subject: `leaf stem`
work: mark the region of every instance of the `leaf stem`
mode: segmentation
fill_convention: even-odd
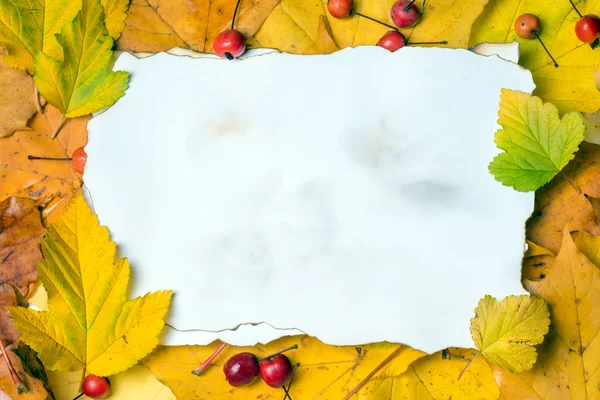
[[[197,376],[200,376],[202,373],[219,354],[227,345],[227,343],[222,343],[214,352],[211,356],[204,361],[201,365],[192,371],[192,375],[193,374]]]
[[[37,113],[41,114],[42,112],[41,105],[39,99],[39,92],[36,85],[35,87],[34,85],[34,102],[37,112]]]
[[[83,392],[79,393],[73,400],[76,400],[82,397],[84,394]]]
[[[350,13],[352,15],[354,14],[372,21],[392,29],[396,31],[398,31],[400,30],[396,27],[388,24],[376,19],[363,14],[358,12],[354,10],[351,10]]]
[[[406,347],[403,345],[401,345],[397,348],[372,371],[351,391],[348,394],[343,400],[348,400],[360,390],[374,375],[394,358]]]
[[[241,0],[237,0],[237,3],[234,12],[232,20],[231,29],[234,29],[234,25],[236,16],[239,6],[241,2]]]
[[[569,0],[572,6],[580,18],[582,17],[582,15],[575,5],[572,0]]]
[[[265,357],[258,359],[258,363],[271,358],[282,353],[286,352],[290,350],[293,350],[298,348],[298,345],[296,344],[294,345],[284,349]]]
[[[405,8],[405,11],[409,12],[407,11],[409,11],[411,6],[416,2],[416,0],[412,0]]]
[[[1,350],[11,377],[16,387],[18,395],[28,391],[27,388],[16,371],[9,357],[5,346],[2,339],[0,339],[0,350]]]
[[[565,181],[574,189],[575,189],[578,194],[580,194],[582,193],[580,189],[574,185],[574,184],[566,175],[562,170],[560,172]]]
[[[57,135],[62,127],[66,121],[66,119],[65,115],[63,115],[54,129],[51,135],[51,139],[54,139]]]
[[[444,41],[430,42],[406,42],[406,45],[423,45],[438,44],[442,44],[444,45],[448,43],[446,40],[442,40]]]
[[[478,351],[478,353],[468,363],[459,374],[457,378],[457,381],[461,379],[462,376],[473,362],[478,358],[481,353],[481,351]]]

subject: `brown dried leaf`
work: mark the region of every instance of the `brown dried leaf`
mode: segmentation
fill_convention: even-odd
[[[4,51],[0,51],[0,138],[9,136],[19,130],[27,129],[27,122],[36,111],[34,100],[34,86],[32,77],[25,71],[14,69],[5,64],[4,57],[1,57]]]
[[[188,48],[202,52],[209,52],[212,48],[214,38],[222,31],[230,27],[236,2],[225,0],[174,0],[170,1],[150,0],[134,0],[130,5],[125,27],[121,37],[117,42],[117,49],[140,52],[156,52],[168,50],[174,47]],[[280,0],[243,0],[240,5],[236,19],[235,28],[243,33],[247,38],[254,35]]]
[[[583,193],[579,193],[559,174],[549,183],[536,192],[535,209],[533,214],[527,224],[527,238],[538,245],[544,247],[556,255],[559,251],[562,241],[563,229],[569,222],[571,231],[586,230],[595,235],[600,234],[600,229],[596,228],[596,218],[592,204],[588,200],[585,195],[600,198],[600,146],[584,142],[581,146],[575,157],[563,170],[564,175]]]
[[[15,369],[24,383],[28,390],[27,392],[18,394],[15,386],[12,380],[6,363],[3,358],[0,361],[0,400],[53,400],[54,398],[46,381],[44,381],[45,374],[34,355],[21,346],[14,352],[9,350],[8,355]],[[23,360],[19,358],[15,352],[18,352],[23,358]]]
[[[0,306],[17,305],[18,299],[15,293],[15,288],[24,296],[29,295],[30,287],[37,279],[37,262],[41,260],[40,240],[44,233],[44,229],[41,222],[41,214],[38,208],[39,202],[29,199],[10,197],[0,203]],[[13,344],[18,340],[19,334],[12,325],[8,312],[2,307],[0,311],[0,338]]]
[[[36,115],[30,122],[31,131],[21,131],[8,138],[0,139],[0,201],[12,196],[36,199],[45,199],[56,198],[62,200],[69,196],[74,188],[81,187],[81,176],[74,170],[71,161],[56,161],[28,160],[28,155],[52,157],[69,157],[75,149],[84,145],[87,141],[87,134],[86,127],[89,117],[70,119],[66,122],[56,139],[50,139],[50,135],[61,117],[60,113],[53,107],[48,105],[44,108],[44,113]]]

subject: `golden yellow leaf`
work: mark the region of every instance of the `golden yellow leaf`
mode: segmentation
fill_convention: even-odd
[[[339,50],[336,44],[333,40],[327,26],[327,19],[323,16],[319,16],[319,26],[316,39],[314,43],[304,51],[304,54],[329,54]]]
[[[104,23],[111,37],[116,40],[120,37],[124,27],[130,0],[101,0],[101,3],[104,9]]]
[[[211,51],[214,38],[222,31],[230,27],[236,2],[224,0],[175,0],[169,1],[149,0],[134,0],[129,9],[122,36],[117,42],[117,49],[141,52],[147,51],[154,52],[169,50],[174,47],[188,48],[202,52],[207,52]],[[240,31],[247,37],[252,37],[280,0],[265,0],[259,1],[243,0],[240,5],[235,24],[236,29]]]
[[[60,204],[64,204],[63,200],[69,197],[73,189],[81,186],[81,176],[74,170],[71,161],[57,161],[29,160],[28,155],[52,157],[69,157],[77,147],[84,146],[87,141],[87,134],[86,127],[89,117],[85,117],[68,120],[61,130],[61,134],[55,139],[51,141],[50,136],[61,115],[54,107],[47,105],[44,109],[44,113],[36,115],[30,122],[31,130],[18,132],[8,138],[0,139],[0,201],[12,196],[25,197],[35,199],[57,199],[47,206],[50,211]]]
[[[374,45],[390,29],[367,19],[354,15],[344,19],[334,19],[326,10],[326,0],[282,0],[267,19],[254,37],[262,47],[275,48],[286,52],[302,54],[321,38],[320,17],[325,17],[330,30],[333,41],[338,48],[363,45]],[[472,25],[489,0],[428,0],[419,23],[413,27],[401,30],[411,42],[441,41],[445,39],[448,43],[447,47],[460,48],[467,48]],[[354,10],[394,26],[390,14],[390,9],[395,0],[367,0],[355,2]]]
[[[220,345],[216,342],[209,346],[194,346],[160,347],[142,362],[162,382],[171,388],[179,399],[220,399],[283,398],[284,394],[283,390],[270,388],[259,380],[246,387],[235,389],[226,382],[222,368],[227,359],[237,353],[245,351],[253,352],[259,357],[266,356],[294,344],[299,344],[299,349],[286,353],[293,363],[301,363],[291,384],[290,395],[295,399],[341,399],[358,385],[370,372],[394,351],[400,345],[387,343],[381,343],[363,346],[357,348],[348,346],[340,347],[326,345],[314,338],[306,336],[294,336],[279,339],[267,345],[258,345],[254,347],[238,347],[228,346],[199,377],[190,373]],[[390,376],[396,376],[405,371],[409,364],[425,354],[405,346],[396,357],[376,374],[373,379],[378,381]]]
[[[22,333],[22,340],[38,352],[40,358],[48,369],[66,371],[85,368],[91,373],[102,376],[108,376],[127,369],[149,353],[158,343],[157,336],[164,324],[163,319],[168,307],[171,295],[171,291],[160,291],[127,301],[127,289],[130,269],[126,259],[114,261],[116,246],[110,241],[107,228],[100,226],[80,193],[58,220],[50,226],[42,240],[43,261],[38,264],[38,272],[48,294],[50,311],[39,312],[17,307],[8,307],[17,328]]]
[[[7,66],[3,59],[0,59],[0,105],[0,138],[6,137],[12,135],[16,130],[27,130],[27,121],[36,111],[34,100],[34,87],[32,78],[26,72],[16,70]],[[0,51],[0,57],[4,52]]]
[[[554,261],[555,255],[550,251],[528,240],[527,241],[528,248],[524,255],[522,266],[522,276],[524,279],[535,280],[544,278],[550,266]]]
[[[534,94],[556,105],[561,112],[577,110],[587,112],[594,112],[600,108],[600,92],[596,87],[594,71],[600,68],[600,51],[592,49],[589,45],[578,40],[573,30],[579,17],[568,1],[549,2],[536,0],[491,0],[473,27],[470,43],[472,45],[484,42],[511,42],[516,40],[520,43],[521,54],[519,63],[532,72],[536,87]],[[521,39],[515,33],[513,27],[515,19],[523,13],[533,13],[539,17],[542,25],[540,36],[560,66],[556,68],[537,40]],[[578,1],[577,6],[582,14],[600,14],[600,1]]]
[[[144,400],[177,400],[169,388],[160,383],[148,369],[142,366],[135,366],[126,371],[110,377],[111,387],[110,400],[129,400],[133,398]],[[49,382],[56,400],[73,400],[80,392],[80,387],[82,375],[82,371],[68,372],[49,371],[48,376]],[[81,399],[89,399],[84,394]]]
[[[477,355],[474,350],[450,348],[445,352],[440,352],[418,359],[409,366],[406,372],[397,377],[392,377],[379,381],[373,381],[367,384],[359,394],[360,400],[462,400],[487,400],[498,399],[499,391],[490,368],[484,359],[479,357],[472,363],[458,382],[457,378],[462,369]]]
[[[496,379],[500,385],[503,399],[600,399],[600,307],[600,273],[598,251],[600,247],[600,237],[594,237],[585,232],[579,232],[576,243],[572,241],[568,224],[564,229],[561,249],[545,278],[537,281],[525,281],[526,288],[533,294],[543,299],[548,303],[551,313],[551,329],[544,343],[539,349],[539,359],[532,369],[519,375],[494,367]]]
[[[475,317],[471,319],[471,333],[476,346],[484,357],[503,368],[513,372],[520,373],[531,368],[537,359],[537,352],[533,346],[542,343],[550,322],[548,308],[544,300],[524,295],[518,296],[508,296],[499,302],[491,296],[487,295],[479,301],[475,313]]]

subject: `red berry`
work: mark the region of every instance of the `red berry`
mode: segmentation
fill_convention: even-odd
[[[257,357],[253,353],[244,352],[232,356],[225,364],[223,370],[227,380],[230,385],[236,387],[248,385],[255,380],[259,373],[259,365]]]
[[[88,397],[92,399],[102,399],[107,397],[110,393],[110,384],[109,380],[105,377],[101,377],[94,375],[87,375],[82,384],[82,390],[84,394]]]
[[[595,15],[589,14],[581,17],[576,24],[575,29],[576,36],[583,42],[588,43],[592,42],[598,38],[600,31],[600,18]]]
[[[246,48],[246,41],[243,35],[238,30],[229,29],[220,33],[215,39],[213,47],[216,54],[224,58],[231,60],[238,57],[243,54]]]
[[[405,46],[406,42],[405,36],[401,33],[396,31],[389,31],[381,37],[381,39],[377,42],[377,46],[382,47],[392,52],[394,52],[399,49]]]
[[[279,388],[288,383],[291,379],[293,369],[289,358],[282,354],[279,354],[269,360],[262,361],[260,365],[260,374],[266,384],[274,388]]]
[[[540,31],[541,24],[539,19],[534,15],[529,13],[525,13],[518,17],[515,21],[514,27],[515,31],[519,37],[526,39],[531,39],[535,37]]]
[[[327,7],[329,12],[331,16],[338,19],[342,19],[347,17],[351,13],[353,6],[353,0],[329,0]]]
[[[84,172],[85,165],[87,160],[87,155],[83,147],[78,147],[73,153],[71,158],[74,169],[80,174],[82,175]]]
[[[410,1],[406,0],[401,0],[393,4],[391,8],[391,17],[395,25],[401,28],[409,27],[417,23],[420,18],[420,13],[416,5]]]

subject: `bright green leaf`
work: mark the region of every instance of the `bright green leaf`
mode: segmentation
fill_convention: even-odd
[[[495,137],[496,145],[504,152],[495,157],[489,166],[489,170],[496,180],[519,191],[529,191],[536,190],[548,182],[565,167],[573,157],[584,137],[585,128],[581,114],[574,112],[568,113],[560,120],[557,108],[549,103],[543,103],[541,99],[522,92],[502,89],[498,123],[504,128],[497,131]]]
[[[7,48],[8,53],[5,57],[6,62],[13,67],[33,71],[34,57],[40,50],[57,60],[62,60],[62,52],[55,36],[63,27],[67,23],[73,20],[81,8],[81,0],[1,0],[0,5],[0,45]]]
[[[48,293],[48,311],[40,312],[19,307],[8,307],[23,341],[36,351],[46,367],[51,370],[72,371],[86,368],[88,372],[102,376],[109,376],[131,367],[158,345],[157,336],[165,325],[163,320],[169,305],[172,291],[160,291],[127,301],[127,291],[130,269],[126,258],[114,262],[116,244],[110,241],[107,227],[99,226],[97,217],[93,214],[80,193],[56,222],[51,225],[41,243],[44,260],[38,264],[39,277]]]
[[[549,331],[550,315],[546,302],[541,299],[524,295],[518,296],[508,296],[500,302],[487,294],[479,303],[475,311],[475,317],[471,319],[471,334],[477,348],[483,356],[495,364],[512,372],[520,373],[531,368],[537,359],[537,352],[533,346],[542,343],[545,335]]]
[[[113,72],[108,69],[111,61],[113,40],[109,35],[103,21],[104,17],[103,9],[98,0],[83,0],[82,10],[72,22],[65,25],[61,34],[56,36],[64,52],[64,62],[60,62],[46,54],[40,53],[36,56],[34,81],[39,90],[49,103],[55,106],[69,118],[81,116],[89,114],[114,104],[118,98],[122,97],[128,85],[128,73],[121,71]]]

